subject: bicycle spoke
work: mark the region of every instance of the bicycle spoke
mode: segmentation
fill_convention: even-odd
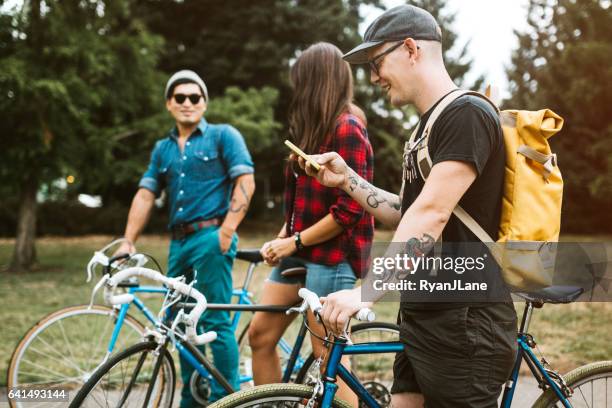
[[[44,353],[35,348],[31,346],[30,345],[30,350],[38,354],[56,361],[61,362],[67,362],[69,366],[71,366],[81,373],[82,374],[85,372],[79,367],[71,361],[65,357],[61,359],[56,358],[46,353]],[[22,362],[25,361],[29,361],[27,360],[22,360]]]
[[[34,363],[30,361],[27,362],[32,366],[44,371],[48,372],[54,375],[58,378],[62,378],[64,375],[47,367],[45,367],[39,364]]]
[[[135,345],[136,349],[132,351],[127,350],[126,356],[118,356],[99,368],[105,371],[100,380],[93,384],[95,377],[91,379],[84,406],[89,401],[95,401],[99,406],[101,402],[116,407],[149,406],[146,402],[149,395],[152,405],[161,404],[165,406],[169,404],[174,384],[172,376],[168,381],[166,376],[168,360],[162,355],[156,357],[153,352],[154,346],[144,346]],[[156,361],[160,358],[164,360],[158,360],[161,365],[157,375],[153,375]]]
[[[91,363],[92,360],[97,358],[100,352],[100,348],[104,346],[102,341],[106,341],[106,335],[109,323],[113,319],[107,318],[104,324],[104,327],[101,335],[98,335],[96,348],[94,353],[91,354],[92,358],[89,361],[90,364],[89,367],[94,366]],[[101,361],[97,361],[93,363],[98,365]]]
[[[36,381],[32,382],[32,381],[27,382],[28,387],[29,386],[36,385],[50,385],[55,384],[60,385],[69,383],[74,382],[81,382],[81,378],[79,377],[69,377],[67,378],[63,378],[60,380],[51,381],[47,380]],[[27,372],[23,372],[24,374],[29,375],[36,376],[40,377],[39,373]]]
[[[57,347],[55,347],[50,344],[40,336],[38,336],[34,339],[37,341],[39,341],[49,347],[50,351],[54,352],[60,358],[66,358],[66,356],[61,354]],[[31,345],[30,348],[32,347]]]
[[[64,329],[62,320],[59,320],[58,323],[64,339],[66,344],[68,347],[68,351],[70,354],[70,355],[74,361],[77,361],[72,352],[72,348],[70,345]]]

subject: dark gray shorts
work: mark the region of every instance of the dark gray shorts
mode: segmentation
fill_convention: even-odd
[[[465,307],[447,310],[427,311],[401,311],[400,337],[406,344],[403,352],[397,353],[394,365],[394,382],[391,393],[411,392],[424,394],[426,408],[451,407],[497,407],[497,400],[503,384],[510,375],[517,352],[517,323],[515,310],[511,303],[501,303],[483,307]]]

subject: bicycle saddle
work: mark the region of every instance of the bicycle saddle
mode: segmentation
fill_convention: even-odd
[[[242,260],[254,263],[262,262],[263,258],[261,254],[259,249],[239,249],[236,253],[236,258]]]
[[[307,270],[303,262],[292,257],[288,257],[281,260],[278,266],[281,275],[287,277],[295,277],[302,276],[306,274]]]
[[[555,304],[566,303],[570,303],[574,301],[584,292],[584,288],[573,286],[550,286],[539,290],[527,292],[516,292],[514,293],[528,301],[534,302],[551,303]]]

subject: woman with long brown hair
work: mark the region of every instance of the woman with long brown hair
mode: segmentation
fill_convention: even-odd
[[[339,189],[325,187],[304,173],[294,161],[290,160],[285,170],[285,222],[276,239],[265,243],[261,251],[266,262],[275,266],[265,283],[260,300],[262,304],[290,305],[299,302],[298,289],[305,286],[321,297],[339,290],[351,288],[367,266],[374,227],[373,218],[365,212],[359,204]],[[292,142],[308,154],[318,154],[330,151],[337,151],[350,166],[369,182],[373,177],[373,151],[367,136],[365,118],[362,111],[352,103],[353,93],[353,80],[351,71],[338,48],[328,43],[318,43],[309,47],[299,56],[289,72],[294,94],[289,111],[289,129]],[[256,384],[277,383],[281,381],[281,368],[275,345],[295,316],[262,312],[257,312],[253,318],[249,331],[254,379]],[[283,270],[301,265],[307,269],[306,275],[288,276],[282,274]],[[315,355],[322,355],[324,348],[322,342],[311,335]],[[356,400],[348,388],[340,386],[339,397],[349,400]],[[309,315],[309,325],[323,336],[323,328],[314,322],[314,317]]]

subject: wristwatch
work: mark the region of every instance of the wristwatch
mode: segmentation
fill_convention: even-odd
[[[294,235],[294,239],[296,247],[297,250],[299,251],[304,249],[306,247],[302,244],[300,232],[296,232]]]

